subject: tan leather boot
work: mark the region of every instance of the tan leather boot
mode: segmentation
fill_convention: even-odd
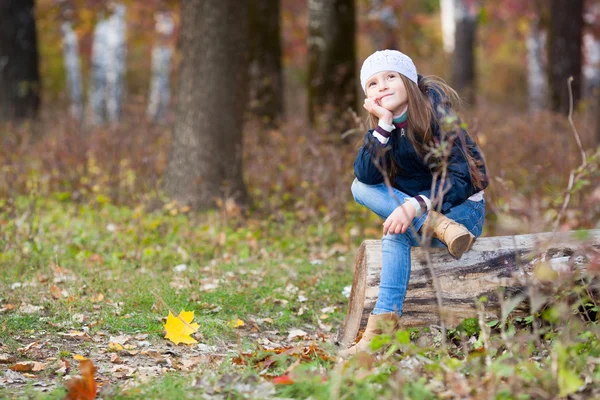
[[[375,336],[385,333],[390,333],[396,330],[399,326],[399,317],[395,312],[385,313],[386,314],[370,315],[369,317],[366,328],[359,342],[353,346],[345,350],[340,351],[338,354],[340,358],[347,358],[361,351],[368,351],[370,348],[370,343]]]
[[[429,211],[428,216],[421,230],[422,233],[425,229],[433,231],[433,237],[438,239],[447,245],[450,254],[459,260],[465,251],[470,250],[475,238],[464,225],[460,224],[438,212],[434,211]]]

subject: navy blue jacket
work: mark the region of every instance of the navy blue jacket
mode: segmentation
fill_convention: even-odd
[[[354,173],[360,182],[371,185],[383,183],[385,179],[375,163],[386,172],[392,156],[400,169],[392,183],[394,187],[411,196],[422,194],[433,200],[431,193],[433,174],[436,168],[435,162],[428,165],[418,154],[407,136],[400,134],[399,129],[394,129],[387,144],[383,145],[379,140],[372,135],[372,129],[365,135],[363,144],[359,151],[354,163]],[[472,195],[488,186],[487,175],[481,152],[473,140],[464,129],[459,131],[450,135],[452,146],[448,160],[448,165],[445,182],[441,182],[439,178],[435,189],[436,197],[441,189],[448,190],[444,196],[441,211],[446,214],[451,208],[462,203]],[[468,151],[480,164],[479,173],[482,180],[483,188],[478,188],[474,185],[465,152]],[[441,108],[444,104],[441,92],[434,90],[429,90],[427,94],[439,119],[443,120]],[[439,124],[434,119],[431,124],[434,141],[439,143],[441,139],[441,132]]]

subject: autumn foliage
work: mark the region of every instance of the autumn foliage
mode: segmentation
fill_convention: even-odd
[[[91,360],[85,359],[80,361],[79,368],[81,377],[71,379],[67,384],[68,392],[64,400],[92,400],[96,398],[97,390],[97,385],[94,378],[96,368]]]

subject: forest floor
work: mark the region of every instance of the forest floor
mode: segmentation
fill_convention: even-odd
[[[352,204],[344,227],[320,220],[299,222],[292,214],[280,213],[263,220],[241,220],[241,216],[218,213],[193,214],[168,205],[152,212],[107,204],[81,205],[57,196],[47,198],[19,198],[14,207],[18,220],[3,232],[5,249],[0,255],[0,398],[64,398],[69,380],[79,375],[78,365],[84,358],[93,361],[99,398],[205,398],[212,399],[265,398],[386,398],[395,393],[407,398],[551,398],[569,395],[574,399],[600,395],[600,333],[596,322],[585,322],[561,303],[547,310],[537,336],[532,333],[533,319],[513,320],[502,333],[493,322],[482,336],[478,320],[467,320],[447,334],[448,347],[443,348],[441,333],[430,329],[401,331],[394,337],[382,337],[378,345],[393,346],[381,355],[364,354],[345,363],[336,363],[334,339],[345,314],[355,252],[363,238],[377,235],[378,220]],[[182,310],[193,312],[200,329],[192,335],[198,343],[176,345],[165,338],[164,326],[169,311],[176,315]],[[0,215],[1,226],[9,227],[6,213]]]

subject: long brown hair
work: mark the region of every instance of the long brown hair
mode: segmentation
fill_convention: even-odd
[[[408,112],[406,135],[420,157],[425,160],[433,144],[432,120],[440,127],[440,131],[444,131],[439,116],[457,112],[460,107],[461,100],[456,91],[452,88],[442,79],[436,76],[423,77],[418,81],[418,85],[411,80],[400,74],[407,92]],[[464,151],[469,164],[474,186],[483,188],[479,168],[481,163],[473,157],[469,151]],[[393,183],[395,176],[400,172],[400,168],[394,159],[390,157],[391,161],[387,171]],[[429,98],[429,93],[434,90],[441,100],[439,106],[442,110],[435,110]],[[372,129],[378,125],[378,118],[369,113],[369,119]]]

